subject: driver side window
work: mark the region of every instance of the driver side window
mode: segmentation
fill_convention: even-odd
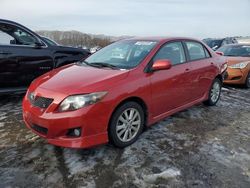
[[[153,60],[154,61],[162,59],[167,59],[171,61],[172,65],[175,65],[183,63],[186,61],[184,50],[183,46],[181,42],[172,42],[164,45],[157,53]]]
[[[31,35],[27,32],[22,29],[12,25],[6,24],[0,24],[0,44],[5,45],[20,45],[31,46],[35,46],[36,42],[37,41],[35,37]]]
[[[34,46],[36,42],[36,39],[28,33],[25,31],[20,29],[16,29],[16,31],[14,33],[15,38],[22,44],[20,45],[30,45]]]

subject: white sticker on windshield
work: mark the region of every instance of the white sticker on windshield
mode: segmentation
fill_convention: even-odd
[[[134,44],[136,45],[150,45],[155,44],[155,42],[149,41],[139,41]]]

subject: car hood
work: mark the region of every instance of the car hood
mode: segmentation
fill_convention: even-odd
[[[114,84],[121,80],[126,78],[129,71],[127,70],[115,70],[107,68],[98,68],[82,65],[72,64],[74,65],[68,65],[51,71],[38,78],[33,84],[34,89],[38,88],[42,88],[42,89],[54,91],[58,93],[62,93],[67,95],[80,94],[95,92],[103,90],[107,90]]]
[[[51,48],[53,48],[55,50],[61,52],[59,51],[64,52],[72,52],[70,53],[74,52],[87,53],[91,53],[89,51],[84,49],[80,48],[71,47],[58,45],[59,46],[51,46]]]
[[[232,65],[247,61],[250,61],[250,57],[236,57],[226,56],[227,60],[229,66]]]

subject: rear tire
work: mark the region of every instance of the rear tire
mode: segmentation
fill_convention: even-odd
[[[245,82],[245,86],[246,88],[250,88],[250,72],[249,72]]]
[[[208,106],[212,106],[216,105],[220,98],[221,93],[222,83],[220,79],[216,78],[214,79],[216,80],[214,80],[212,85],[209,91],[209,96],[208,100],[204,101],[204,104]]]
[[[118,108],[113,114],[111,118],[111,119],[108,132],[109,134],[109,139],[112,144],[117,147],[122,148],[123,148],[130,145],[136,141],[142,132],[144,125],[144,120],[145,116],[144,112],[142,108],[138,103],[134,102],[128,102],[118,107]]]

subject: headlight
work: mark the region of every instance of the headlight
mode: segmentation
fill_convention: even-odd
[[[229,66],[230,68],[237,69],[243,69],[248,65],[249,61],[245,62],[243,62],[233,65]]]
[[[223,63],[223,66],[221,68],[221,73],[225,72],[228,66],[226,62],[224,65]]]
[[[59,109],[60,112],[67,111],[71,111],[79,109],[92,104],[96,103],[102,99],[107,93],[108,92],[98,92],[94,93],[81,95],[76,95],[70,96],[63,100],[64,101],[60,104]]]

